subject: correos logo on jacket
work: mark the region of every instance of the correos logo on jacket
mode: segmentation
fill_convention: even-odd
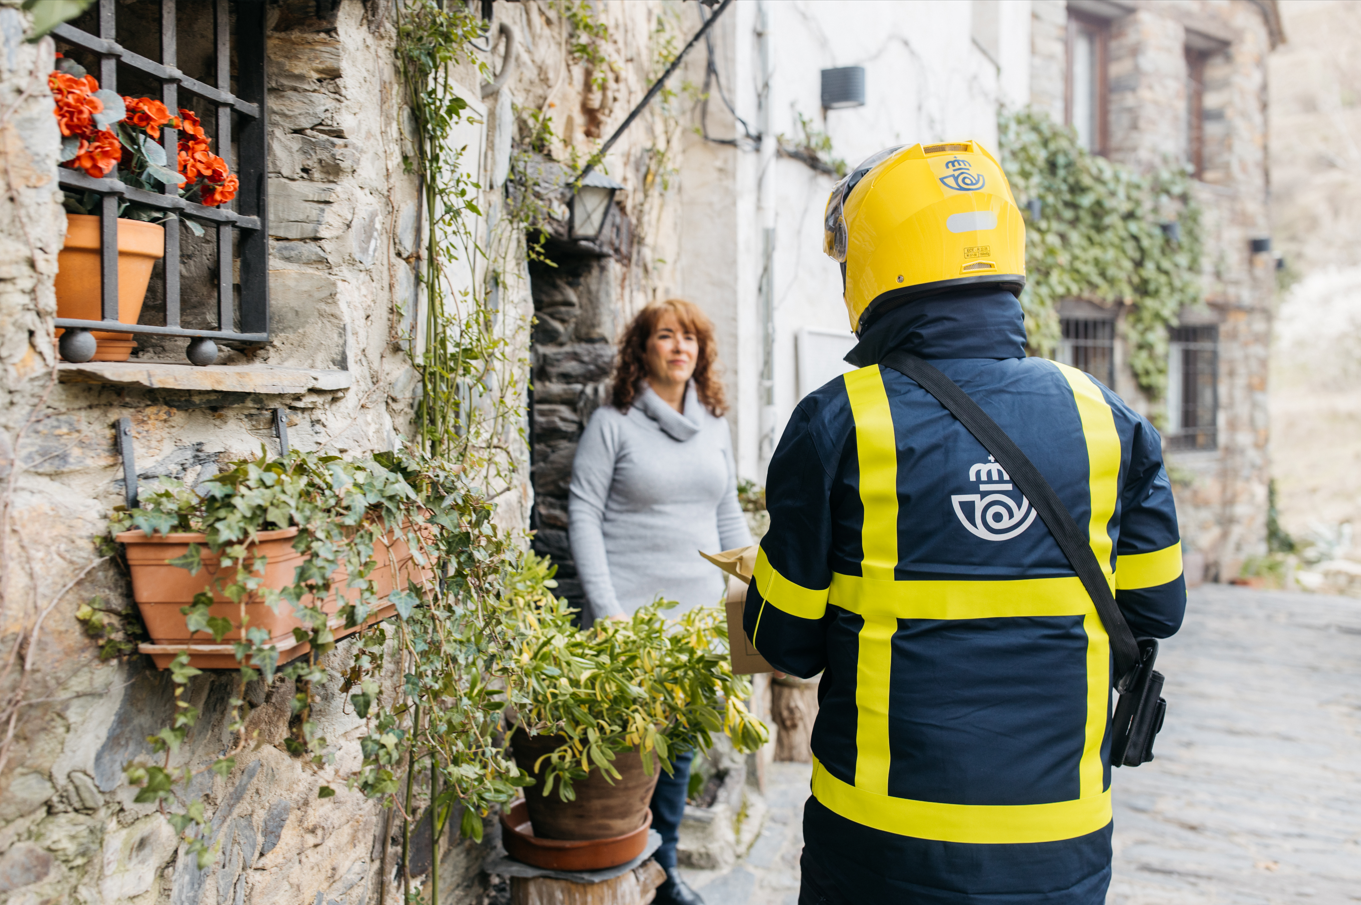
[[[972,534],[987,541],[1004,541],[1020,535],[1034,522],[1037,514],[1023,495],[1017,500],[1006,494],[1014,490],[1009,475],[990,455],[987,462],[974,464],[969,470],[969,480],[978,483],[978,493],[953,495],[951,499],[955,513],[961,523]],[[966,504],[972,504],[972,516],[966,515]]]

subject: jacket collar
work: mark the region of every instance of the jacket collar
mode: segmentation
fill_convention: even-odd
[[[868,327],[845,360],[859,368],[878,363],[891,351],[901,349],[926,359],[1005,359],[1026,357],[1026,341],[1024,316],[1018,299],[1007,290],[996,288],[977,288],[923,297],[883,314]]]
[[[695,420],[701,408],[693,382],[687,385],[684,403],[685,414],[678,412],[656,394],[647,381],[642,380],[636,404],[640,410],[658,424],[661,429],[676,441],[684,442],[700,431],[700,424]]]

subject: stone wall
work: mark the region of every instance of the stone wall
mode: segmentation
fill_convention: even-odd
[[[1138,168],[1181,164],[1186,158],[1186,47],[1189,40],[1214,48],[1207,57],[1204,103],[1205,168],[1193,191],[1204,212],[1204,305],[1182,313],[1182,323],[1219,325],[1218,446],[1215,450],[1168,453],[1186,551],[1203,554],[1209,580],[1235,578],[1246,557],[1264,554],[1268,482],[1266,386],[1274,260],[1270,254],[1250,254],[1250,239],[1269,236],[1266,101],[1266,60],[1275,40],[1269,3],[1188,1],[1175,3],[1133,5],[1110,22],[1109,83],[1109,142],[1111,159]],[[1051,88],[1062,85],[1067,51],[1059,39],[1064,3],[1039,0],[1032,5],[1032,102],[1061,120],[1063,94],[1054,97]],[[1138,409],[1159,419],[1166,405],[1145,398],[1133,380],[1123,339],[1117,339],[1117,390]]]
[[[45,82],[53,60],[53,42],[23,43],[27,19],[16,0],[0,0],[0,104],[8,189],[0,198],[0,319],[9,327],[0,346],[0,541],[0,751],[0,902],[236,903],[396,901],[392,813],[344,786],[358,759],[360,725],[339,692],[339,675],[353,654],[348,642],[321,660],[333,678],[319,689],[313,713],[334,745],[332,761],[319,767],[302,763],[284,751],[292,689],[285,683],[247,688],[261,742],[225,779],[200,772],[182,803],[203,801],[220,854],[204,871],[187,862],[171,827],[123,781],[123,764],[151,752],[145,737],[172,719],[172,684],[142,656],[104,662],[74,614],[84,603],[102,607],[114,623],[133,608],[127,576],[96,547],[124,490],[112,426],[120,416],[130,416],[140,482],[160,475],[197,483],[226,460],[278,449],[270,427],[273,408],[286,409],[293,447],[355,455],[391,448],[409,431],[417,377],[407,358],[398,306],[411,312],[418,245],[415,180],[405,172],[403,156],[410,154],[389,3],[284,0],[269,7],[268,63],[271,343],[224,350],[215,367],[195,369],[183,363],[183,344],[146,341],[127,365],[56,365],[53,348],[53,275],[65,225],[56,178],[57,131]],[[204,713],[182,755],[190,765],[207,766],[228,744],[228,703],[235,676],[204,675],[191,680],[187,698]],[[481,847],[454,840],[441,861],[444,901],[475,902],[484,886]],[[501,289],[502,319],[511,333],[530,318],[528,284],[522,277]],[[503,494],[499,518],[510,527],[526,527],[528,484],[522,477]],[[476,101],[479,81],[472,66],[454,71]],[[338,789],[335,798],[317,800],[321,784]]]

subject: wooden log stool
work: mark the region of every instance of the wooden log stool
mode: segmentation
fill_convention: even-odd
[[[666,879],[665,871],[653,860],[649,859],[637,867],[615,878],[595,883],[583,883],[549,877],[536,877],[530,878],[515,876],[510,877],[511,905],[647,905],[654,900],[656,890]]]

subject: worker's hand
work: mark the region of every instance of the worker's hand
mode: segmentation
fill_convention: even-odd
[[[631,617],[625,614],[613,614],[606,618],[612,621],[629,621]]]

